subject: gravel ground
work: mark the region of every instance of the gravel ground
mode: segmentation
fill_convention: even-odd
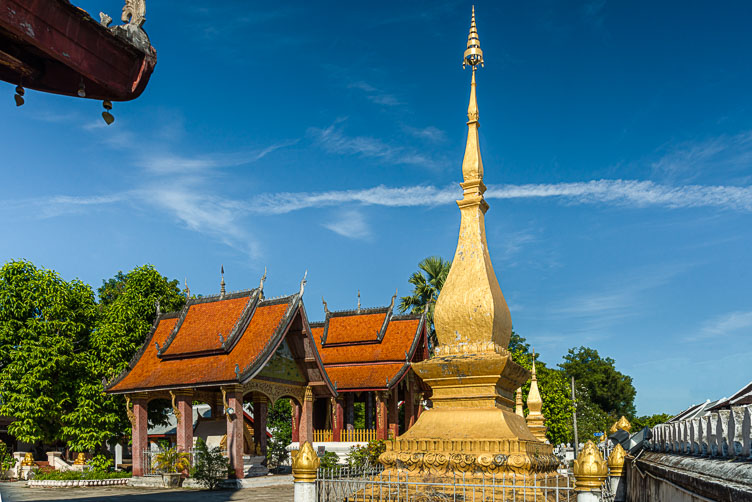
[[[164,502],[219,502],[230,501],[267,502],[292,501],[293,497],[293,487],[291,483],[286,485],[247,488],[236,490],[221,490],[215,491],[180,489],[174,490],[123,486],[101,487],[69,488],[28,488],[24,482],[0,484],[0,501],[5,502],[48,501],[46,502],[75,500],[89,502],[109,501],[118,502],[147,502],[151,501]]]

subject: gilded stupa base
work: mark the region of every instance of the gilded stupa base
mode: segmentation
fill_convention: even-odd
[[[508,352],[500,346],[483,344],[478,352],[468,351],[468,347],[443,347],[433,359],[413,364],[414,371],[432,388],[433,408],[422,413],[414,425],[406,433],[387,444],[387,451],[378,459],[385,467],[384,475],[406,475],[412,480],[441,478],[442,482],[458,478],[477,477],[492,477],[504,474],[526,476],[535,473],[549,473],[555,471],[560,462],[553,454],[552,445],[541,442],[530,432],[524,418],[514,413],[512,406],[514,391],[529,377],[529,372],[512,361]]]

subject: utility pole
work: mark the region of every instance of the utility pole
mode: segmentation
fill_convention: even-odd
[[[577,458],[578,454],[578,435],[577,418],[576,411],[575,384],[574,376],[572,376],[571,381],[571,386],[573,409],[573,419],[574,441],[574,457]]]

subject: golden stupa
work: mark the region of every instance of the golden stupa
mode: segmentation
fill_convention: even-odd
[[[414,477],[450,478],[464,475],[488,475],[504,473],[525,474],[554,471],[559,464],[550,445],[539,441],[530,431],[523,416],[515,413],[515,391],[530,378],[530,372],[513,361],[507,349],[512,329],[511,316],[493,269],[486,242],[484,216],[489,207],[484,199],[483,166],[479,147],[475,73],[478,65],[483,65],[483,53],[480,47],[473,8],[472,20],[463,65],[471,65],[472,75],[468,119],[468,132],[463,165],[463,200],[457,201],[461,214],[459,238],[452,266],[435,307],[434,321],[439,343],[432,359],[412,364],[413,369],[432,390],[433,408],[423,413],[407,432],[387,444],[387,450],[378,460],[387,467],[385,473],[395,472]]]

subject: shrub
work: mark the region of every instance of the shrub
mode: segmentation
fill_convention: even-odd
[[[66,471],[58,471],[44,472],[40,469],[34,479],[39,480],[91,480],[112,479],[131,478],[131,473],[116,471],[118,472],[105,472],[93,470],[83,471],[72,470]]]
[[[363,446],[352,446],[347,458],[347,464],[352,468],[362,469],[376,466],[379,464],[378,459],[380,455],[386,451],[385,441],[381,440],[374,440]]]
[[[211,490],[216,489],[227,476],[229,471],[229,460],[224,457],[220,447],[209,448],[201,437],[196,440],[195,466],[191,472],[191,476],[195,478],[198,483]]]
[[[113,465],[113,460],[107,458],[105,455],[100,454],[93,457],[93,458],[88,461],[88,465],[95,471],[100,472],[110,472]]]
[[[190,455],[185,452],[180,452],[174,447],[166,449],[155,455],[153,462],[155,469],[162,473],[178,473],[190,468]]]
[[[4,478],[8,470],[14,467],[17,461],[15,457],[13,457],[12,453],[4,442],[0,439],[0,478]]]
[[[329,451],[330,452],[325,452],[323,456],[319,457],[320,463],[319,468],[324,469],[329,469],[337,467],[339,461],[339,457],[336,453]]]
[[[285,436],[275,431],[271,439],[267,445],[267,454],[268,464],[270,468],[277,468],[287,460],[290,455],[286,447],[291,443],[286,440]]]

